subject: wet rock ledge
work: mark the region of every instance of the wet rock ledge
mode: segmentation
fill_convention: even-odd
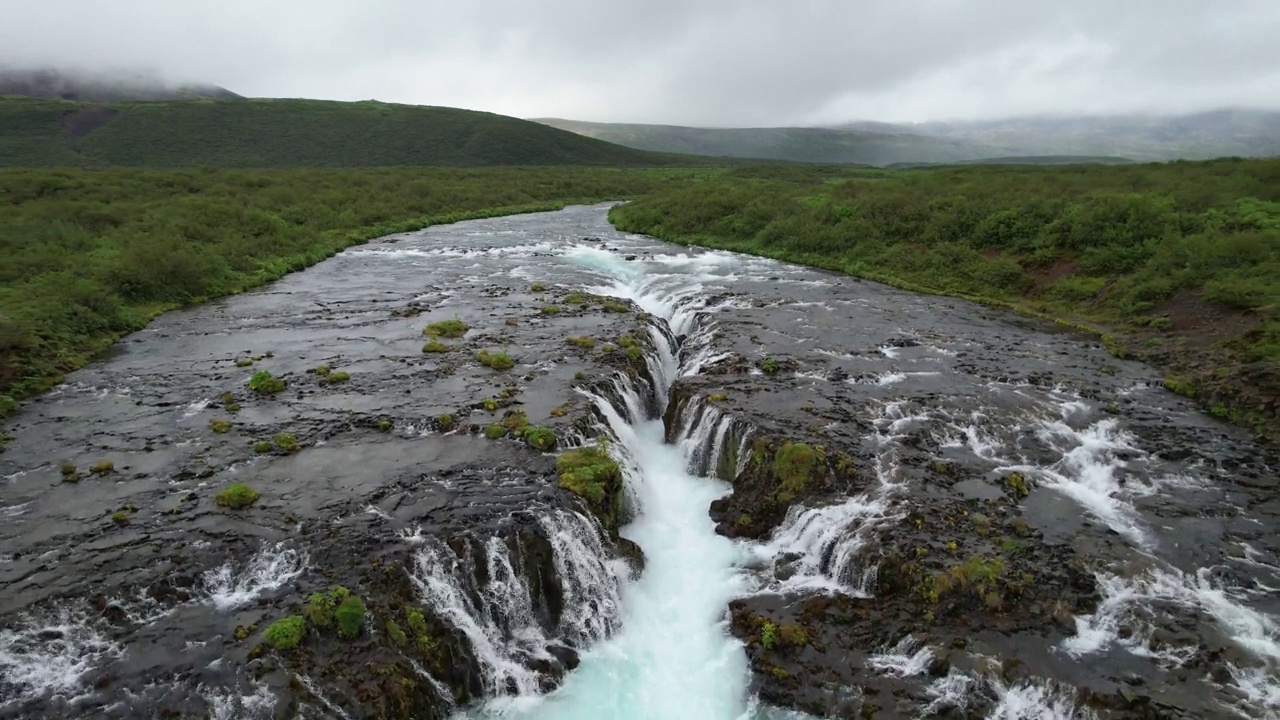
[[[56,717],[71,714],[175,717],[240,716],[270,708],[275,718],[336,707],[349,716],[430,719],[494,695],[552,689],[577,662],[577,651],[617,630],[619,590],[614,557],[641,571],[644,555],[617,531],[628,515],[618,466],[594,449],[599,413],[579,389],[610,399],[617,370],[653,387],[646,362],[652,321],[630,302],[593,295],[571,285],[479,282],[452,289],[427,287],[414,301],[376,299],[302,310],[286,289],[235,298],[231,332],[208,331],[188,312],[163,317],[109,361],[77,373],[54,396],[20,413],[3,468],[21,494],[2,535],[0,612],[15,632],[4,647],[22,661],[68,663],[63,636],[47,628],[64,621],[86,638],[87,661],[63,681],[14,673],[0,680],[0,718]],[[485,631],[505,636],[510,647],[485,647]]]

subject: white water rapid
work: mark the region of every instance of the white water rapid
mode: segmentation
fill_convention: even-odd
[[[513,717],[563,720],[644,719],[730,720],[757,716],[748,699],[749,670],[740,643],[729,635],[724,611],[729,601],[745,588],[735,566],[743,559],[743,549],[716,533],[706,508],[729,489],[725,483],[689,473],[695,443],[666,444],[661,420],[635,416],[646,405],[630,382],[619,382],[625,408],[616,408],[604,398],[592,397],[616,439],[611,451],[622,465],[638,515],[622,532],[644,549],[647,566],[638,581],[624,585],[621,630],[609,640],[589,647],[562,687],[545,696],[530,694],[492,700],[468,717]],[[670,282],[687,276],[657,276],[640,274],[611,254],[580,247],[570,258],[612,278],[616,283],[593,290],[629,298],[668,323],[674,335],[690,335],[685,348],[697,348],[697,287]],[[654,332],[656,353],[648,358],[659,405],[664,403],[670,382],[706,359],[695,351],[683,353],[683,366],[663,332]]]

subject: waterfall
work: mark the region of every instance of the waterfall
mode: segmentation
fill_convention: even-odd
[[[530,667],[530,660],[558,663],[548,648],[558,645],[581,648],[604,639],[617,629],[621,608],[619,568],[610,565],[596,521],[576,512],[556,511],[537,514],[537,521],[551,547],[553,564],[562,587],[563,609],[558,623],[553,627],[544,626],[528,583],[529,568],[503,537],[495,536],[483,541],[471,539],[460,554],[444,543],[433,542],[416,551],[412,581],[423,599],[438,615],[465,635],[480,666],[486,694],[536,695],[544,689],[547,677]]]

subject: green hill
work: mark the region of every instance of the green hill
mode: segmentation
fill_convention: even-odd
[[[490,113],[457,109],[364,102],[352,103],[310,100],[216,99],[98,104],[46,99],[0,97],[0,166],[171,167],[272,168],[294,167],[495,166],[582,166],[635,167],[697,164],[695,159],[657,155],[588,138],[537,123]]]
[[[1004,153],[1000,148],[905,132],[880,132],[856,129],[814,128],[702,128],[660,125],[597,123],[558,119],[538,119],[541,123],[605,141],[647,151],[741,158],[765,159],[828,164],[888,165],[894,163],[935,163],[974,160]]]

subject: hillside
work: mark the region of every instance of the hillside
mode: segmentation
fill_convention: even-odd
[[[963,162],[1032,164],[1105,163],[1227,157],[1270,157],[1280,155],[1280,112],[1224,110],[1180,116],[1112,116],[1056,118],[1022,118],[965,122],[935,122],[907,125],[860,121],[825,128],[699,128],[659,125],[595,123],[558,119],[539,119],[544,124],[642,150],[838,164],[897,165],[946,164]]]
[[[660,125],[597,123],[558,119],[538,119],[540,123],[628,147],[656,152],[838,164],[886,165],[896,163],[926,163],[963,161],[1004,154],[1000,148],[973,145],[965,142],[906,132],[880,132],[857,129],[807,128],[701,128]]]
[[[0,69],[0,96],[17,96],[98,102],[143,101],[159,101],[202,98],[236,99],[241,96],[224,88],[208,84],[170,84],[153,77],[137,75],[68,72],[55,69],[11,69]]]
[[[1228,109],[1174,116],[1138,115],[1015,118],[983,121],[936,122],[908,125],[886,126],[882,123],[851,123],[834,128],[847,131],[894,130],[962,143],[1005,148],[1008,155],[1121,156],[1138,160],[1209,159],[1219,157],[1271,157],[1280,155],[1280,112],[1273,111]]]
[[[507,116],[459,109],[362,102],[244,99],[99,104],[28,98],[0,98],[0,166],[175,167],[269,168],[297,167],[488,166],[585,166],[634,167],[691,164],[691,158],[666,157],[627,148]]]

